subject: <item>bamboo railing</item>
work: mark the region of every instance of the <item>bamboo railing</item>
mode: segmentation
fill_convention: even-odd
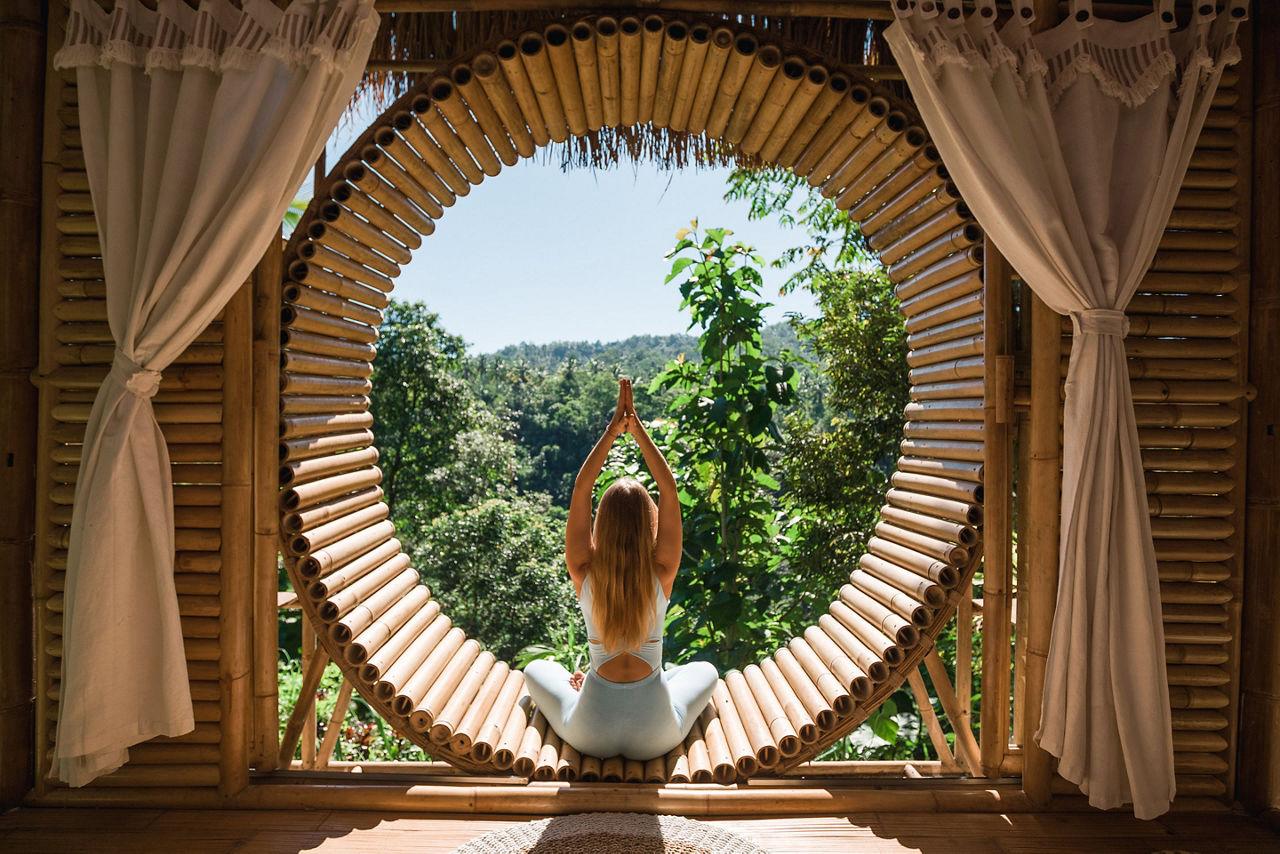
[[[968,622],[970,579],[982,558],[986,333],[981,236],[910,108],[855,72],[743,29],[661,17],[586,18],[496,43],[397,101],[355,142],[321,185],[283,260],[279,334],[278,495],[286,564],[322,652],[398,732],[460,768],[560,780],[731,782],[795,768],[858,724],[929,659],[933,639],[957,608]],[[454,627],[416,580],[382,505],[368,394],[379,323],[396,276],[441,215],[484,178],[570,132],[638,122],[643,119],[728,139],[800,174],[858,221],[895,282],[910,337],[911,397],[898,465],[873,541],[819,622],[757,664],[728,673],[684,744],[662,759],[640,764],[577,754],[523,708],[524,679]],[[1241,501],[1237,460],[1247,382],[1239,349],[1249,281],[1242,269],[1247,198],[1238,185],[1248,146],[1236,131],[1242,83],[1228,71],[1154,267],[1131,306],[1130,369],[1144,452],[1164,603],[1179,793],[1229,795],[1238,667]],[[243,698],[245,625],[228,608],[251,610],[241,591],[251,575],[227,549],[246,532],[226,514],[229,487],[245,494],[243,472],[223,468],[254,434],[227,411],[250,406],[248,393],[231,385],[229,347],[275,356],[271,325],[253,329],[235,302],[167,372],[155,403],[173,460],[178,548],[175,571],[197,720],[193,733],[135,748],[129,765],[97,785],[132,788],[183,786],[211,799],[240,785],[248,749],[263,767],[270,746],[241,744],[251,727]],[[44,791],[59,697],[61,574],[83,425],[114,348],[105,321],[100,250],[79,147],[73,78],[52,74],[48,84],[40,361],[40,406],[36,565],[37,780]],[[975,768],[984,747],[963,746],[951,760]],[[266,518],[255,510],[259,562],[266,559]],[[259,643],[275,605],[252,609]],[[254,670],[253,691],[269,700],[266,673]],[[955,718],[965,719],[968,689],[958,685]],[[1041,655],[1034,635],[1022,656]],[[1039,702],[1031,677],[1024,703]]]

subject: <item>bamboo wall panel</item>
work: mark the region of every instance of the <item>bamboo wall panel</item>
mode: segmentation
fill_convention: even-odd
[[[361,694],[402,734],[433,755],[468,770],[511,773],[540,780],[731,781],[793,768],[857,726],[916,669],[961,599],[981,556],[983,430],[981,232],[938,168],[938,159],[910,107],[849,70],[752,31],[651,15],[642,18],[588,18],[526,31],[448,69],[394,103],[333,167],[328,197],[317,196],[285,251],[282,320],[280,467],[281,525],[286,565],[321,643]],[[542,145],[606,125],[638,123],[697,131],[781,160],[863,220],[896,285],[911,336],[911,367],[921,375],[912,391],[901,461],[871,548],[818,622],[761,663],[727,674],[687,740],[669,755],[644,764],[582,755],[560,742],[541,715],[525,713],[523,677],[454,627],[409,566],[383,504],[368,395],[382,309],[395,276],[440,215],[466,187]],[[1198,690],[1210,676],[1188,671]]]
[[[154,401],[173,465],[177,551],[174,572],[197,725],[191,734],[137,745],[124,768],[91,784],[91,788],[103,786],[202,788],[213,794],[228,783],[223,767],[234,765],[233,777],[249,771],[234,743],[246,738],[245,704],[228,703],[225,685],[245,686],[234,666],[222,628],[229,615],[223,603],[233,588],[223,570],[234,562],[224,543],[226,526],[247,527],[234,508],[245,503],[228,499],[228,442],[233,441],[231,403],[244,421],[248,403],[224,396],[228,366],[239,373],[248,368],[248,309],[241,304],[222,313],[167,370]],[[41,451],[37,474],[37,533],[34,565],[36,676],[36,776],[38,793],[63,785],[49,778],[60,695],[62,612],[69,528],[84,430],[93,399],[111,364],[115,347],[107,324],[101,253],[79,142],[75,74],[63,71],[46,77],[48,100],[64,106],[46,116],[43,213],[44,257],[40,288],[39,445]],[[61,4],[54,4],[49,39],[55,46],[63,41]],[[243,471],[236,474],[241,492],[249,486]],[[228,358],[228,347],[237,349],[237,359]]]

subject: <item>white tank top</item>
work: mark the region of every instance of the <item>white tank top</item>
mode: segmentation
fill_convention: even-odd
[[[599,634],[592,618],[593,601],[590,584],[591,578],[589,574],[582,584],[579,599],[587,630],[589,649],[589,656],[592,669],[598,672],[600,667],[607,662],[625,653],[636,655],[655,669],[660,668],[662,663],[662,647],[665,625],[665,616],[668,600],[656,575],[654,579],[655,589],[655,609],[654,622],[650,627],[647,640],[638,647],[607,654],[602,644],[598,642]]]

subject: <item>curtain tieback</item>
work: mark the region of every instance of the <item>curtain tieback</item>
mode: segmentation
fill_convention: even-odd
[[[157,392],[162,376],[161,371],[149,370],[141,367],[121,351],[116,349],[110,374],[137,398],[153,398]]]
[[[1069,312],[1075,334],[1111,335],[1122,338],[1129,332],[1129,321],[1124,311],[1113,309],[1095,308]]]

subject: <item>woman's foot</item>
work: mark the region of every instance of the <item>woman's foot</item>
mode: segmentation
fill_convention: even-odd
[[[569,683],[574,690],[580,691],[585,679],[585,674],[581,671],[575,671],[571,676]]]

